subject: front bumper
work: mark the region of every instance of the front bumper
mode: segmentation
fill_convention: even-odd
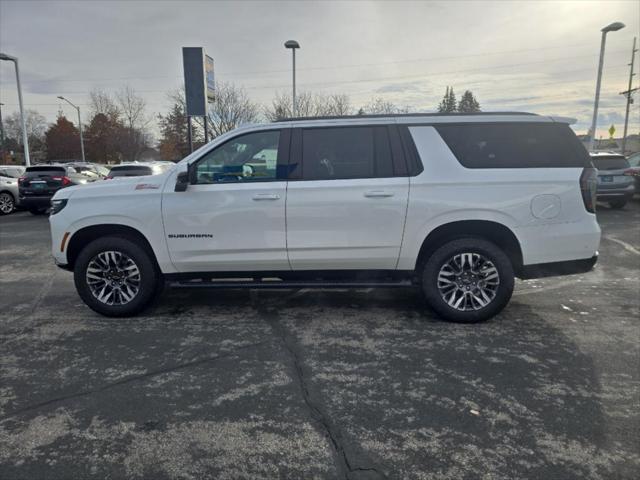
[[[527,265],[523,266],[519,273],[518,277],[522,279],[529,279],[587,273],[593,269],[598,259],[598,252],[591,258],[558,262]]]

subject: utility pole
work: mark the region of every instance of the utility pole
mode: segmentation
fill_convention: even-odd
[[[626,91],[619,93],[626,96],[626,109],[624,126],[624,130],[622,142],[622,153],[624,156],[626,149],[626,140],[628,128],[628,122],[630,109],[630,105],[633,101],[632,94],[639,89],[637,88],[632,89],[632,83],[634,74],[634,65],[635,55],[638,50],[636,47],[636,36],[633,40],[633,45],[630,66],[630,70],[628,88]]]
[[[2,119],[2,112],[1,107],[5,105],[1,102],[0,105],[0,150],[4,150],[5,140],[4,129]]]

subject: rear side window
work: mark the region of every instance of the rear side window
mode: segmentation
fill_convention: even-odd
[[[594,167],[600,170],[614,170],[625,169],[630,167],[629,161],[625,158],[621,156],[611,156],[607,157],[603,156],[596,157],[592,157],[592,162]]]
[[[64,167],[48,166],[37,166],[33,167],[29,167],[26,169],[25,176],[29,178],[31,177],[44,176],[62,176],[66,174],[68,170]]]
[[[150,167],[142,166],[124,166],[122,167],[116,167],[112,168],[109,175],[112,177],[133,176],[142,176],[151,175],[152,171]]]
[[[551,123],[484,123],[486,124],[440,125],[435,127],[445,142],[462,165],[468,168],[551,168],[584,167],[589,165],[590,160],[587,152],[568,125]]]
[[[340,128],[316,128],[302,129],[302,180],[323,180],[386,177],[393,177],[394,173],[389,135],[386,127],[344,127]]]

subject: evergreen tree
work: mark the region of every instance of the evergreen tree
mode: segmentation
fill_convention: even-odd
[[[455,94],[452,87],[447,87],[446,92],[443,98],[438,107],[438,112],[443,113],[452,113],[457,111],[457,103],[456,99]]]
[[[479,112],[481,111],[480,106],[478,102],[470,90],[466,90],[463,95],[458,104],[458,111],[464,113],[468,113]]]

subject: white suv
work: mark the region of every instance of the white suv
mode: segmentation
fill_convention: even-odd
[[[51,216],[52,250],[57,264],[74,272],[76,288],[88,307],[107,316],[131,316],[147,306],[166,282],[178,287],[202,288],[420,287],[433,309],[443,318],[461,322],[478,322],[501,312],[511,297],[515,279],[589,271],[596,263],[600,232],[595,215],[596,171],[591,167],[588,154],[569,127],[569,120],[519,113],[494,113],[467,115],[415,115],[302,119],[243,127],[219,137],[162,174],[64,189],[55,194]]]

